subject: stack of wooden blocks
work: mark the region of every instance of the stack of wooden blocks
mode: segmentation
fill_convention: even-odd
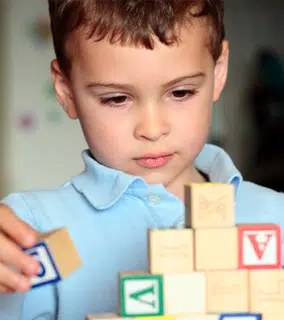
[[[282,237],[280,225],[271,224],[235,225],[235,197],[234,186],[229,184],[203,183],[185,185],[185,224],[183,228],[165,229],[152,229],[148,231],[149,257],[149,270],[145,272],[121,273],[119,277],[120,309],[117,314],[87,315],[86,320],[102,319],[107,320],[116,320],[120,318],[142,318],[156,320],[284,320],[284,272],[282,268],[282,256],[281,251]],[[256,217],[258,213],[253,212]]]

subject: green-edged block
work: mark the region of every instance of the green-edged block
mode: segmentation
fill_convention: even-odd
[[[162,275],[142,274],[144,275],[121,275],[120,280],[120,307],[121,317],[136,317],[141,316],[145,317],[150,316],[159,316],[163,315],[164,311],[163,281]]]

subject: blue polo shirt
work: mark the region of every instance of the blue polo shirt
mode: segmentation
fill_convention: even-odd
[[[20,218],[41,232],[46,232],[63,226],[67,227],[83,262],[83,267],[56,285],[49,285],[32,290],[26,294],[13,294],[0,296],[0,320],[49,320],[53,319],[68,320],[83,319],[89,313],[118,312],[118,273],[122,271],[148,270],[147,251],[147,229],[183,226],[184,216],[184,204],[175,196],[167,191],[163,185],[149,185],[141,178],[102,166],[89,155],[85,150],[82,154],[85,165],[85,170],[60,187],[55,189],[24,192],[11,194],[3,200]],[[282,194],[244,181],[228,155],[218,147],[206,144],[195,162],[197,168],[208,176],[211,182],[233,183],[236,191],[236,223],[275,223],[284,226],[284,198]]]

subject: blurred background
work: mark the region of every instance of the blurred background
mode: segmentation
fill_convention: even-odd
[[[1,40],[0,63],[1,68],[0,79],[0,109],[1,129],[0,144],[1,148],[0,161],[0,196],[4,197],[10,192],[53,187],[59,186],[83,169],[81,151],[87,147],[78,122],[67,119],[54,97],[50,77],[50,62],[54,55],[48,22],[47,0],[0,0],[0,36]],[[220,100],[214,107],[211,135],[209,141],[221,146],[229,153],[246,179],[280,191],[284,190],[284,124],[284,0],[225,0],[227,37],[230,42],[230,62],[227,86]]]

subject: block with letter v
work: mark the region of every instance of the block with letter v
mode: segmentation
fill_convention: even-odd
[[[151,317],[156,317],[168,315],[204,315],[206,312],[206,280],[205,273],[201,272],[192,272],[184,274],[180,273],[174,274],[153,275],[148,273],[133,273],[120,273],[119,281],[120,285],[120,313],[122,318]]]
[[[239,267],[247,269],[276,269],[281,268],[282,261],[281,248],[281,238],[282,240],[281,230],[280,226],[272,224],[261,224],[259,225],[242,225],[238,226],[239,240]]]

